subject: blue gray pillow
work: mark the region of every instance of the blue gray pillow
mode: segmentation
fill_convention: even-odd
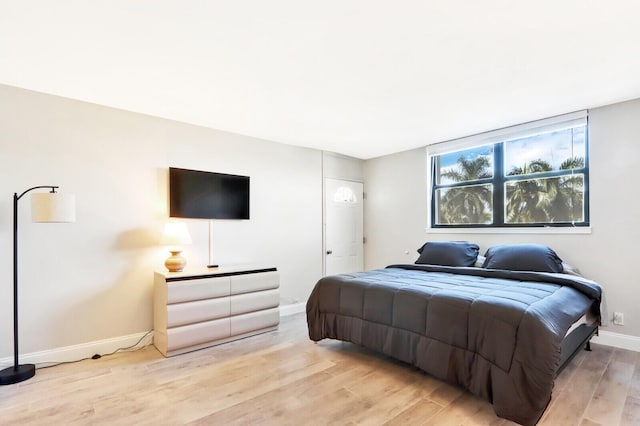
[[[505,245],[499,245],[490,247],[485,254],[486,259],[482,266],[483,268],[522,271],[546,272],[559,273],[563,272],[563,267],[562,260],[552,249],[547,246],[539,244],[509,244]]]
[[[427,242],[417,250],[420,255],[415,264],[425,264],[445,266],[463,267],[474,266],[479,252],[479,245],[464,241],[456,241],[452,242]]]

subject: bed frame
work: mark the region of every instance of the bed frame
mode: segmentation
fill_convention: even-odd
[[[561,351],[561,358],[560,365],[556,373],[556,378],[574,357],[583,349],[591,352],[590,341],[593,336],[598,334],[598,325],[594,324],[590,325],[582,324],[566,336],[562,342]]]

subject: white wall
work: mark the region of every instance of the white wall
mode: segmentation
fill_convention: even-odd
[[[638,179],[640,152],[640,99],[590,110],[589,114],[590,138],[590,184],[592,233],[587,235],[543,234],[426,233],[427,217],[427,178],[428,168],[425,148],[403,152],[366,161],[364,168],[367,197],[365,201],[365,233],[368,238],[365,247],[365,265],[367,269],[378,268],[394,263],[413,263],[419,255],[414,251],[426,241],[467,240],[479,243],[482,254],[491,245],[503,243],[532,242],[546,244],[555,249],[563,259],[579,268],[586,276],[596,280],[605,288],[609,314],[617,311],[625,313],[625,326],[610,325],[603,330],[640,337],[640,295],[637,248],[640,237],[637,214],[640,209],[640,198],[635,195],[635,183]]]
[[[284,303],[304,302],[322,272],[322,152],[275,143],[0,85],[0,291],[0,359],[12,354],[12,245],[12,194],[36,185],[59,185],[64,192],[75,193],[77,200],[77,222],[72,224],[31,224],[29,195],[20,201],[20,352],[24,354],[143,332],[152,328],[152,272],[163,269],[163,261],[168,255],[157,242],[167,217],[167,167],[172,166],[247,175],[251,177],[251,219],[247,221],[213,221],[213,256],[220,263],[251,261],[277,266],[281,274],[281,295]],[[206,265],[208,254],[208,221],[188,220],[194,243],[184,251],[189,266]],[[349,176],[352,165],[347,164],[337,168]]]
[[[323,177],[358,182],[363,182],[364,176],[363,168],[364,166],[364,161],[359,159],[331,152],[323,151]]]

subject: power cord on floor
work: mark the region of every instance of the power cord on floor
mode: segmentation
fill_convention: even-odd
[[[71,361],[65,361],[57,362],[53,361],[44,363],[49,365],[37,365],[36,368],[39,369],[44,369],[66,364],[72,364],[91,359],[96,360],[106,356],[110,356],[122,351],[132,351],[141,349],[146,347],[151,344],[146,345],[136,348],[147,336],[153,332],[153,330],[149,330],[135,343],[127,347],[122,347],[115,350],[109,353],[103,354],[94,354],[93,356]]]

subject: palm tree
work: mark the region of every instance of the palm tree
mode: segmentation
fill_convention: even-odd
[[[491,221],[491,203],[492,193],[490,185],[471,185],[473,186],[457,187],[440,190],[439,209],[439,222],[445,224],[487,223]],[[483,156],[479,156],[472,159],[467,159],[462,156],[458,158],[456,167],[440,175],[456,182],[468,182],[492,177],[489,159]]]
[[[554,215],[558,220],[571,221],[577,221],[579,222],[584,220],[584,176],[572,174],[558,179],[558,200],[555,205],[562,209]],[[584,158],[580,157],[571,157],[564,161],[560,166],[560,170],[566,170],[579,169],[584,167]]]
[[[530,223],[537,222],[542,223],[572,221],[583,221],[583,190],[584,180],[582,175],[532,179],[509,182],[506,189],[507,207],[507,223]],[[541,159],[537,159],[521,167],[515,167],[507,174],[510,176],[553,171],[553,167],[547,162]],[[584,167],[584,157],[573,157],[564,161],[560,166],[559,170],[568,170]]]
[[[507,210],[507,222],[512,223],[521,223],[544,222],[548,221],[548,216],[545,207],[550,204],[550,196],[556,195],[548,192],[549,188],[539,179],[517,181],[509,182],[506,186]],[[513,167],[508,176],[545,172],[553,170],[552,166],[547,162],[541,159],[537,159],[530,162],[522,167]]]
[[[449,178],[456,182],[460,182],[469,181],[487,178],[491,178],[492,174],[489,169],[490,164],[489,159],[485,156],[478,156],[472,159],[467,159],[463,156],[460,156],[457,161],[457,169],[452,169],[441,174],[441,176]]]

